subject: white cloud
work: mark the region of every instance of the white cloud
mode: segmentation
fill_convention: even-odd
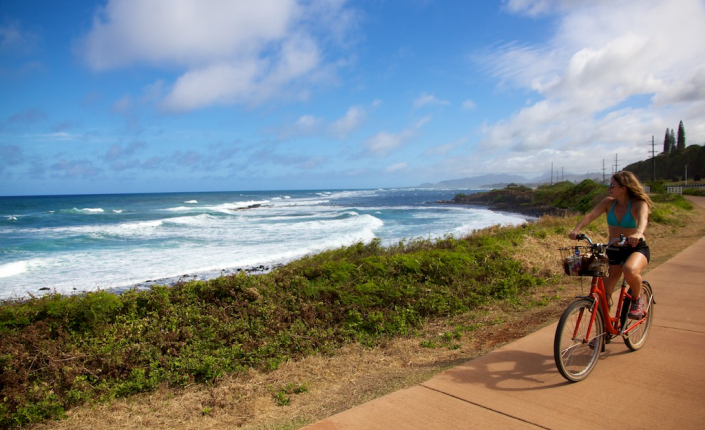
[[[267,42],[282,40],[287,34],[288,27],[300,12],[294,0],[264,0],[257,2],[256,8],[248,2],[217,0],[202,2],[187,0],[112,0],[94,17],[93,28],[84,41],[82,51],[89,65],[96,70],[106,70],[138,63],[151,63],[159,66],[172,65],[193,66],[204,63],[218,62],[224,58],[248,57],[260,51]]]
[[[413,104],[415,108],[418,108],[429,105],[449,105],[450,101],[438,99],[435,95],[429,94],[423,94],[415,100]]]
[[[391,152],[401,147],[417,135],[420,128],[430,120],[430,117],[424,117],[416,123],[398,133],[391,133],[384,131],[379,132],[367,140],[364,145],[365,145],[369,154],[376,156],[385,156]]]
[[[0,53],[13,53],[22,55],[26,55],[33,51],[40,39],[38,35],[22,28],[18,22],[8,22],[0,25]]]
[[[466,137],[462,138],[448,144],[440,145],[435,146],[430,148],[426,151],[426,155],[445,155],[454,149],[468,142],[469,139]]]
[[[231,104],[245,101],[253,95],[252,91],[256,88],[256,78],[261,70],[257,60],[233,65],[225,63],[210,65],[202,69],[191,70],[178,78],[171,92],[163,101],[163,106],[170,110],[179,111],[196,109],[214,104]]]
[[[113,104],[112,108],[113,112],[120,113],[126,113],[132,108],[133,104],[131,97],[129,95],[125,95],[119,99]]]
[[[318,132],[322,123],[322,119],[316,117],[312,115],[303,115],[295,122],[293,135],[309,135]]]
[[[85,135],[74,134],[62,131],[58,131],[56,132],[40,134],[27,135],[30,139],[41,142],[55,142],[59,141],[63,142],[68,141],[74,141],[85,140]]]
[[[466,100],[462,103],[462,108],[465,110],[473,110],[477,108],[476,103],[472,100],[468,100],[470,99]]]
[[[163,80],[160,79],[151,84],[145,87],[144,87],[142,96],[139,101],[146,102],[154,102],[162,98],[165,90],[164,89],[165,84]]]
[[[593,5],[601,3],[608,4],[614,4],[622,0],[533,0],[504,0],[506,10],[513,13],[520,13],[532,16],[544,15],[553,12],[561,11],[566,9],[573,8],[586,4],[591,4]]]
[[[409,168],[408,163],[404,162],[400,163],[397,163],[393,165],[388,166],[385,170],[385,172],[391,173],[408,170]]]
[[[310,115],[304,115],[299,118],[296,122],[297,129],[305,130],[309,130],[313,129],[318,126],[321,122],[320,118]]]
[[[49,170],[53,171],[52,177],[67,179],[76,179],[80,178],[87,179],[93,178],[101,174],[101,169],[94,166],[90,160],[69,160],[62,159],[51,166]]]
[[[277,135],[278,139],[285,140],[303,136],[310,136],[319,134],[340,138],[344,138],[359,128],[366,118],[367,114],[366,110],[362,107],[358,106],[350,106],[343,116],[329,123],[323,118],[312,115],[302,115],[292,124],[288,124],[284,126],[272,128],[269,132]]]
[[[296,119],[293,123],[278,127],[273,127],[269,132],[276,135],[278,140],[288,140],[300,137],[305,137],[319,134],[324,127],[324,121],[322,118],[311,115],[302,115]]]
[[[107,161],[112,162],[122,158],[130,157],[136,152],[145,148],[146,144],[142,142],[136,141],[125,146],[118,144],[113,144],[106,152],[103,158]]]
[[[201,1],[195,0],[112,0],[95,15],[92,29],[80,43],[77,50],[93,70],[101,71],[141,64],[167,70],[183,70],[164,100],[163,108],[176,111],[186,111],[214,104],[258,103],[283,93],[305,98],[307,91],[288,89],[291,84],[312,84],[327,77],[331,67],[322,57],[321,45],[332,40],[342,40],[352,22],[344,0],[262,0],[255,2],[220,0]]]
[[[705,45],[694,41],[705,40],[705,3],[698,0],[630,0],[585,2],[574,0],[513,0],[505,3],[506,10],[529,15],[555,14],[558,25],[550,40],[540,44],[509,43],[487,58],[491,71],[503,84],[532,92],[534,99],[509,118],[493,124],[485,124],[481,131],[484,136],[480,149],[496,163],[494,169],[526,172],[545,170],[549,151],[561,151],[560,159],[579,167],[589,159],[600,169],[602,156],[613,157],[618,153],[625,163],[645,158],[647,139],[669,127],[674,128],[681,119],[694,130],[699,130],[705,107]]]
[[[371,137],[365,144],[369,152],[376,155],[385,155],[400,146],[404,139],[404,134],[393,134],[385,131],[381,131]]]
[[[331,126],[331,130],[334,135],[340,137],[344,137],[359,127],[366,117],[366,111],[362,108],[358,106],[351,106],[343,117],[333,122]]]

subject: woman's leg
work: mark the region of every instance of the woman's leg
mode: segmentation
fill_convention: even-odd
[[[607,278],[603,278],[603,281],[605,288],[606,295],[608,298],[611,297],[620,278],[622,274],[622,266],[618,265],[614,265],[610,264],[609,267],[609,275]]]
[[[641,273],[648,263],[647,259],[641,252],[635,252],[630,255],[622,268],[622,272],[624,275],[626,281],[631,288],[632,296],[636,298],[640,297],[641,291],[642,278]]]

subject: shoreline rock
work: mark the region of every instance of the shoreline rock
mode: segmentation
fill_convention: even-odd
[[[267,207],[271,207],[271,205],[253,204],[246,207],[236,208],[230,209],[233,211],[240,211],[254,209]]]

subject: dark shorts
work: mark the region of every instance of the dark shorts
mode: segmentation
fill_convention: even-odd
[[[623,265],[632,253],[638,252],[644,255],[649,262],[650,260],[650,251],[648,246],[644,240],[640,240],[636,246],[618,246],[608,247],[606,251],[610,266],[611,265]]]

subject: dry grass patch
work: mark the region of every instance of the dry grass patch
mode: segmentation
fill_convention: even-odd
[[[223,377],[212,386],[193,386],[177,391],[164,387],[151,394],[138,395],[104,404],[77,408],[68,412],[69,419],[37,425],[36,429],[234,429],[293,429],[330,416],[394,391],[418,384],[442,371],[482,355],[510,341],[521,337],[545,324],[545,320],[555,320],[558,311],[548,308],[522,313],[509,313],[502,306],[489,306],[477,311],[471,321],[459,319],[429,323],[424,329],[425,333],[423,337],[395,339],[373,349],[350,344],[331,356],[313,356],[294,362],[286,362],[270,374],[252,371],[247,374]],[[459,324],[474,324],[479,327],[456,340],[458,348],[441,347],[431,348],[421,346],[424,339],[433,339],[451,331]],[[276,393],[283,388],[292,385],[306,385],[307,392],[290,395],[290,404],[283,406],[277,404]]]

